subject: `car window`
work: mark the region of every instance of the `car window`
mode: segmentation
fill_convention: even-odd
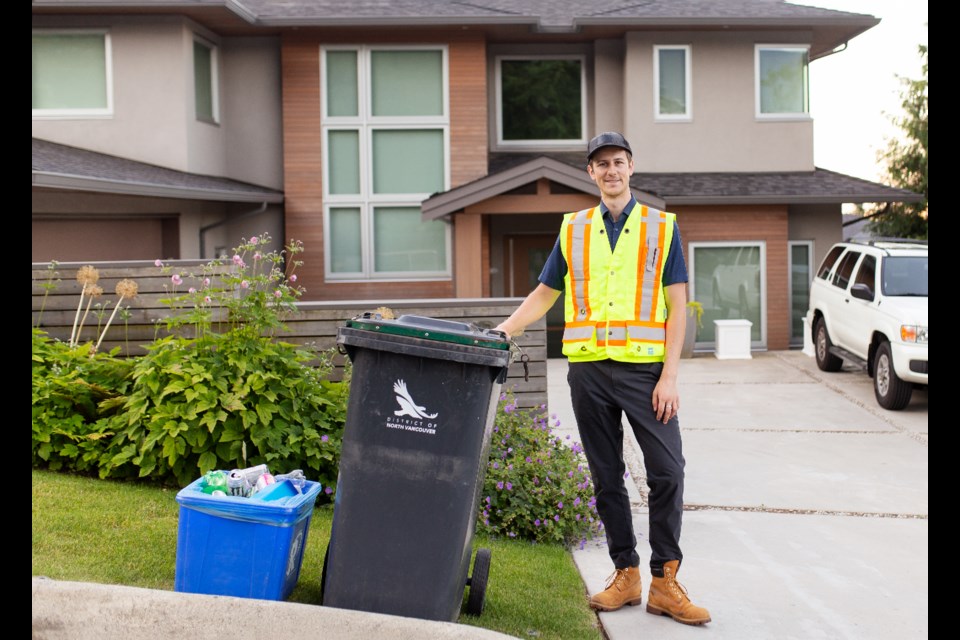
[[[854,267],[861,254],[859,252],[850,250],[845,254],[835,272],[832,282],[833,285],[845,290],[849,284],[851,275]]]
[[[862,261],[860,266],[857,271],[854,282],[856,284],[864,284],[868,286],[872,292],[876,292],[876,257],[871,255],[866,255]]]
[[[817,278],[826,279],[831,269],[836,262],[843,250],[843,246],[834,246],[829,252],[822,262],[817,274]]]
[[[882,269],[882,292],[888,296],[928,296],[928,256],[905,257],[895,257],[889,256],[884,259]]]

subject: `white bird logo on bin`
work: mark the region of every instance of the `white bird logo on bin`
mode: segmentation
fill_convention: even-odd
[[[397,416],[407,416],[417,419],[433,419],[437,417],[437,413],[427,415],[425,407],[417,406],[407,389],[405,382],[399,379],[394,385],[394,391],[398,394],[396,399],[401,408],[393,413]]]

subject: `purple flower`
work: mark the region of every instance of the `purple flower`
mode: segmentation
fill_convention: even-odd
[[[333,492],[332,488],[328,486],[328,487],[325,488],[325,493],[328,495],[332,493]]]
[[[531,463],[532,461],[531,457],[527,456],[525,459],[525,460],[527,463]]]
[[[563,502],[561,501],[560,500],[557,504],[557,505],[559,509],[563,509]]]
[[[503,481],[499,481],[496,486],[498,490],[502,490],[504,486],[504,482]]]
[[[554,516],[554,520],[557,522],[561,521],[560,520],[560,516],[558,514]]]
[[[493,469],[498,469],[499,467],[499,463],[495,461],[493,461],[492,466]]]
[[[539,527],[541,523],[540,519],[538,518],[539,519],[535,519],[534,523],[535,527]]]
[[[580,497],[576,497],[573,503],[575,507],[580,505],[581,501],[581,499]]]
[[[327,442],[329,439],[328,435],[325,434],[321,436],[321,442]]]
[[[507,491],[512,490],[512,483],[508,482],[506,484]]]

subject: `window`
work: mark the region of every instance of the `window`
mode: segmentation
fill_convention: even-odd
[[[586,115],[585,62],[583,56],[498,56],[496,60],[497,140],[499,146],[530,147],[554,147],[586,144]]]
[[[806,315],[809,305],[809,296],[812,272],[813,243],[809,241],[789,241],[790,260],[789,285],[791,293],[790,309],[791,315],[791,323],[790,344],[796,346],[802,346],[804,335],[803,320]]]
[[[755,50],[756,92],[756,109],[758,117],[807,117],[809,112],[808,93],[809,82],[808,75],[809,52],[807,47],[791,46],[757,45]]]
[[[655,118],[662,120],[689,120],[692,116],[690,96],[690,46],[682,45],[667,46],[657,45],[654,49],[655,102]]]
[[[833,276],[832,284],[837,287],[845,290],[848,286],[853,269],[861,254],[855,251],[848,251],[842,259]]]
[[[449,225],[441,221],[421,222],[420,202],[430,195],[448,189],[448,122],[447,49],[440,47],[360,47],[326,47],[322,53],[324,165],[325,264],[328,280],[434,279],[451,277]]]
[[[193,48],[195,99],[195,110],[197,119],[204,122],[219,123],[219,112],[217,82],[218,77],[217,68],[217,48],[195,38]]]
[[[766,343],[765,314],[765,243],[732,244],[728,243],[704,243],[690,242],[691,299],[700,302],[704,308],[703,325],[697,334],[697,347],[715,347],[715,326],[713,321],[719,319],[746,319],[751,321],[751,342],[753,347],[764,347]]]
[[[854,284],[862,284],[868,286],[872,292],[876,291],[876,258],[871,255],[865,255],[855,277]]]
[[[34,30],[32,37],[32,111],[34,117],[91,116],[110,116],[113,112],[110,35],[102,30]]]
[[[843,251],[845,247],[834,245],[822,262],[817,274],[817,278],[823,279],[827,279],[830,273],[832,268]]]

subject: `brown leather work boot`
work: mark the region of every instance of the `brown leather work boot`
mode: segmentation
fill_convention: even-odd
[[[642,585],[641,578],[638,567],[629,567],[622,569],[618,569],[607,579],[605,590],[590,598],[590,606],[601,611],[616,611],[626,604],[633,605],[641,605]]]
[[[712,621],[709,612],[704,608],[692,604],[684,587],[675,580],[679,564],[678,559],[664,563],[664,577],[653,576],[646,609],[648,613],[671,616],[676,621],[690,625],[700,625]]]

